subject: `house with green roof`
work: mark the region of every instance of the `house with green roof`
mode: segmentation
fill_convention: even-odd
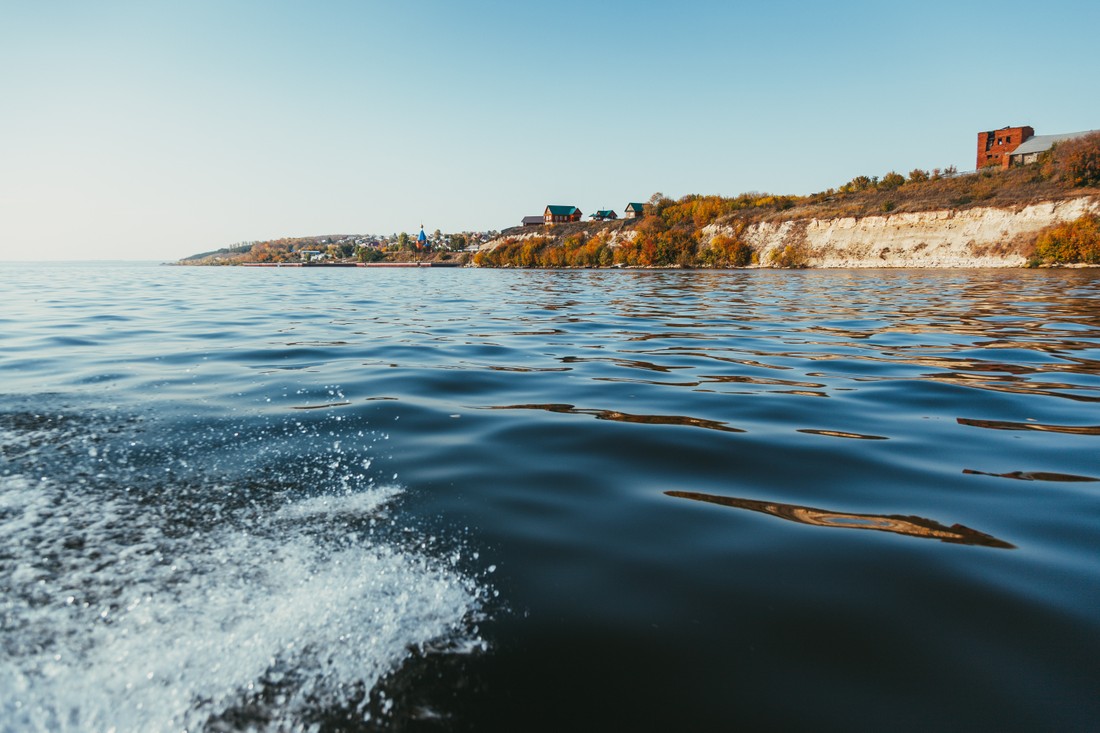
[[[575,206],[557,205],[547,205],[544,211],[544,220],[546,224],[580,221],[583,214],[580,209]]]
[[[591,219],[599,221],[617,220],[618,216],[614,210],[600,210],[591,215]]]
[[[624,213],[624,218],[642,218],[645,214],[645,204],[641,203],[632,203],[627,204]]]

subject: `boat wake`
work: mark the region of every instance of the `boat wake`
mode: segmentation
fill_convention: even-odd
[[[444,641],[450,649],[478,649],[482,644],[471,627],[485,589],[461,569],[461,549],[433,550],[394,520],[393,507],[403,489],[370,481],[327,481],[305,490],[293,479],[266,491],[239,478],[205,477],[200,467],[181,472],[179,452],[142,449],[129,428],[104,431],[74,418],[0,415],[0,455],[6,459],[0,489],[0,730],[47,731],[313,730],[333,710],[349,711],[361,721],[390,707],[373,689],[413,653]],[[339,447],[339,460],[319,455],[345,479],[347,465],[363,462]]]

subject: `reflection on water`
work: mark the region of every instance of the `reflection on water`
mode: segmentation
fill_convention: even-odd
[[[1068,482],[1098,482],[1099,478],[1063,473],[1038,471],[1034,472],[1015,471],[1004,473],[992,473],[969,469],[964,469],[962,473],[970,475],[979,475],[1020,480],[1029,481]]]
[[[745,431],[731,427],[722,422],[684,416],[668,415],[638,415],[609,410],[577,408],[570,404],[549,403],[551,404],[526,404],[502,406],[494,406],[488,409],[505,410],[543,410],[556,413],[590,415],[599,420],[608,420],[620,422],[656,425],[675,425],[697,427],[726,432],[740,433]]]
[[[798,523],[826,527],[875,530],[915,537],[934,539],[953,544],[976,545],[1004,549],[1016,549],[1013,545],[976,530],[957,524],[948,527],[932,520],[916,516],[863,514],[837,512],[804,506],[735,498],[695,492],[665,491],[666,495],[763,513]]]
[[[1100,435],[1100,426],[1074,426],[1043,424],[1038,423],[957,418],[957,422],[962,425],[998,430],[1019,431],[1034,431],[1086,435]]]
[[[799,429],[797,432],[809,434],[821,435],[823,436],[865,440],[887,440],[888,438],[881,436],[862,434],[842,431],[814,429]]]

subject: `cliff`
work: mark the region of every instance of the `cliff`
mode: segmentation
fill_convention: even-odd
[[[760,263],[772,262],[780,250],[791,246],[806,267],[825,268],[928,267],[947,268],[1021,267],[1026,265],[1038,233],[1045,228],[1070,221],[1087,214],[1100,215],[1100,196],[1090,195],[1058,201],[1034,203],[1012,208],[979,207],[960,210],[950,209],[922,212],[823,219],[772,221],[749,224],[740,234],[740,238],[752,247]],[[728,225],[715,224],[703,228],[704,242],[720,235],[737,236],[736,231]]]

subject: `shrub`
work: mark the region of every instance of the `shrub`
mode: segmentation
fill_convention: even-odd
[[[880,188],[889,190],[897,188],[905,183],[905,178],[900,174],[894,171],[892,171],[884,175],[880,183]]]
[[[916,183],[928,181],[930,178],[928,171],[916,168],[909,173],[909,182]],[[938,168],[937,170],[937,178],[938,176]]]
[[[1035,251],[1032,263],[1068,264],[1073,263],[1100,264],[1100,216],[1085,215],[1073,221],[1052,227],[1040,233],[1036,240]]]
[[[854,178],[849,182],[838,189],[842,193],[852,193],[867,190],[875,187],[877,181],[862,175]]]
[[[781,248],[777,248],[770,253],[768,263],[771,267],[782,268],[790,268],[795,269],[808,267],[809,261],[809,256],[805,245],[799,244],[787,244]]]

